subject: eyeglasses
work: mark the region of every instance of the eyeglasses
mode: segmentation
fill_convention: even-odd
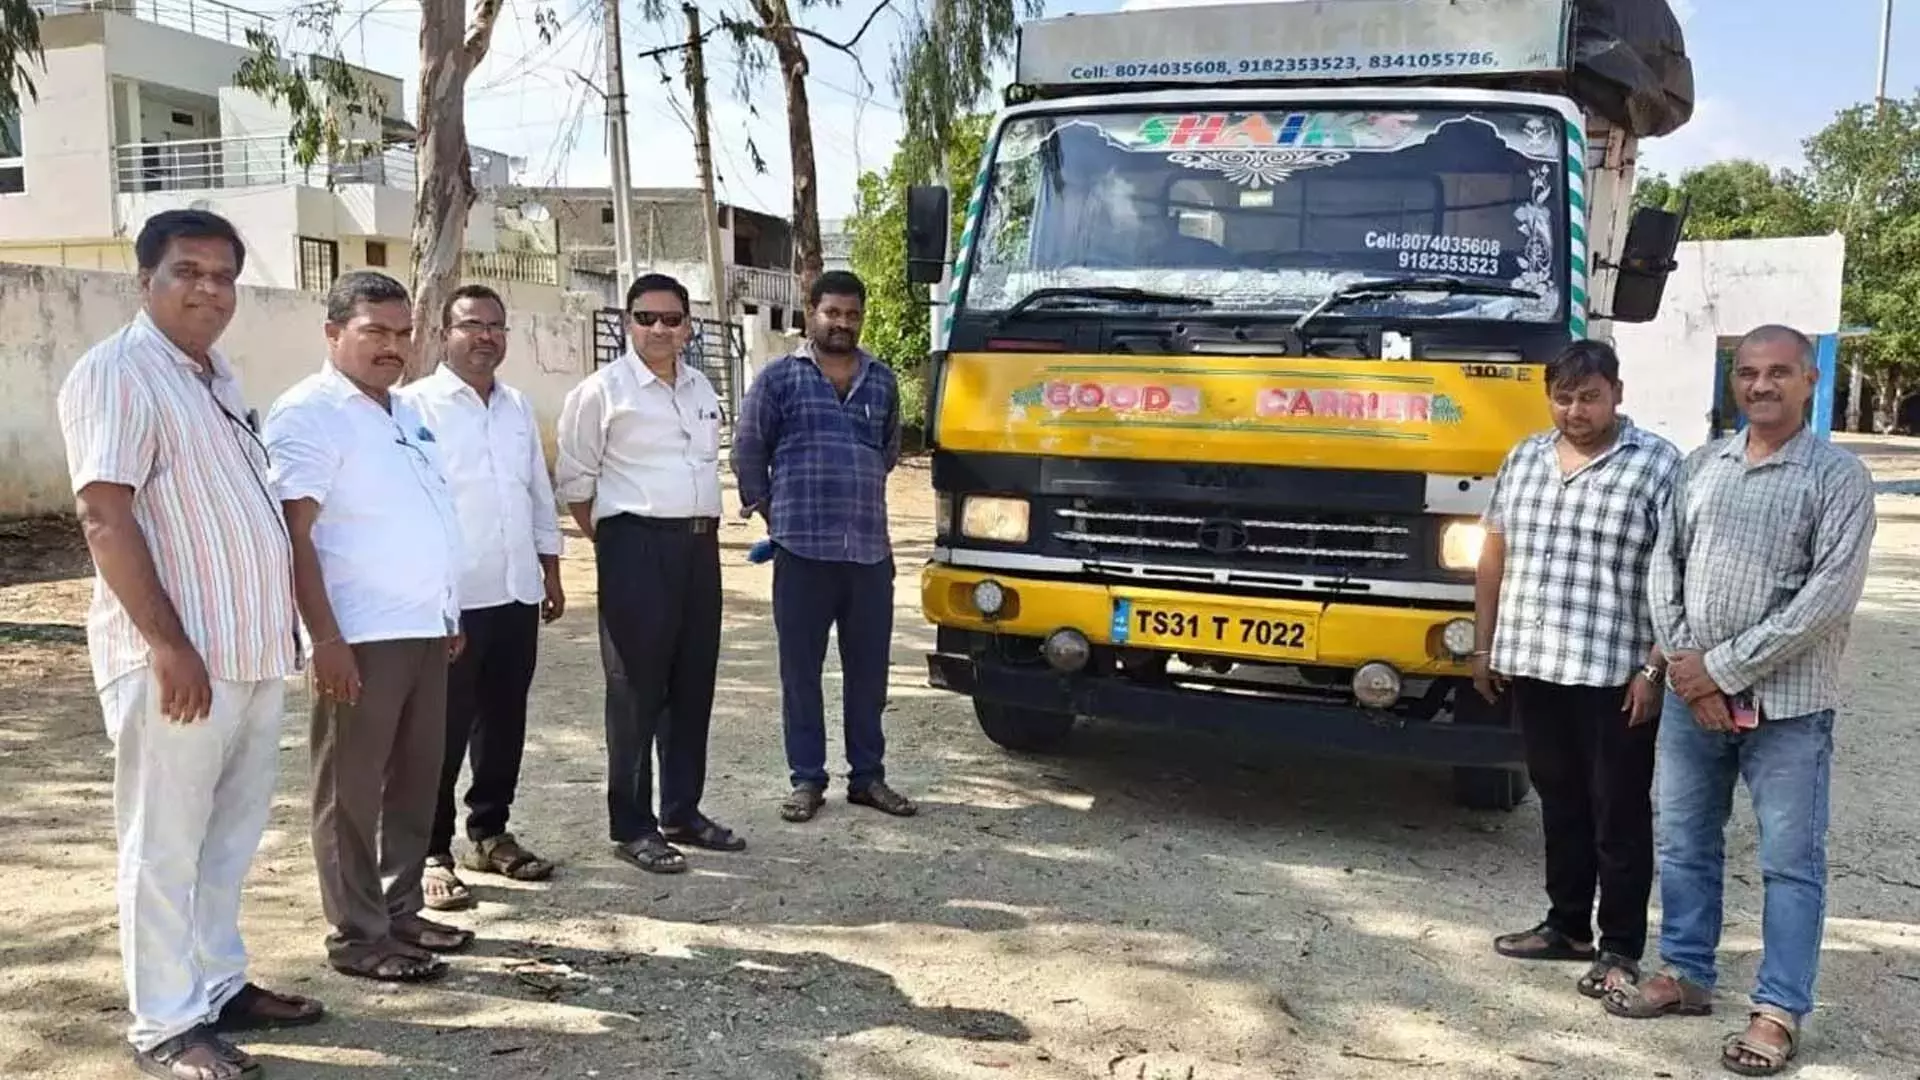
[[[666,312],[635,311],[629,313],[634,323],[642,327],[652,327],[657,323],[669,329],[675,329],[681,327],[686,319],[686,315],[682,313]]]

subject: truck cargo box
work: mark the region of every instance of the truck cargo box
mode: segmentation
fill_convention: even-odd
[[[1229,3],[1044,19],[1021,26],[1015,82],[1040,94],[1087,93],[1186,83],[1213,86],[1274,84],[1441,83],[1556,85],[1605,119],[1642,138],[1668,134],[1690,120],[1694,99],[1692,72],[1678,21],[1665,0],[1299,0],[1287,3]]]

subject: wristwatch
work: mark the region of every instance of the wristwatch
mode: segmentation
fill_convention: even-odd
[[[1649,663],[1642,668],[1640,674],[1649,682],[1657,686],[1662,685],[1667,670],[1662,666]]]

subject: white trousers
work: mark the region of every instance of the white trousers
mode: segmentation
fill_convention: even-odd
[[[238,928],[242,885],[265,829],[277,776],[284,684],[279,678],[258,682],[213,682],[211,715],[195,724],[175,724],[161,714],[158,685],[145,668],[110,683],[100,692],[107,732],[114,745],[120,942],[132,1024],[127,1036],[137,1050],[147,1050],[214,1018],[244,984],[248,956]]]

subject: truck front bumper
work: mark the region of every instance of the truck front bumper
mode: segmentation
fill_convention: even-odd
[[[1140,681],[1101,663],[1069,675],[1037,663],[1010,661],[995,641],[1006,638],[1034,641],[1063,628],[1075,628],[1106,653],[1135,646],[1114,639],[1116,600],[1174,605],[1213,604],[1229,599],[1175,591],[1026,578],[929,563],[922,576],[922,611],[941,631],[939,649],[928,656],[930,685],[994,704],[1102,719],[1194,728],[1251,730],[1290,741],[1363,756],[1462,766],[1517,768],[1524,764],[1524,746],[1511,717],[1484,704],[1466,682],[1468,667],[1441,653],[1437,635],[1463,611],[1230,597],[1233,610],[1267,611],[1279,619],[1313,617],[1311,653],[1291,662],[1304,668],[1348,670],[1370,662],[1388,662],[1406,674],[1433,681],[1424,703],[1408,699],[1402,708],[1372,710],[1328,694],[1290,693],[1286,688],[1228,689],[1180,679]],[[1008,600],[999,616],[989,619],[973,604],[973,586],[987,578],[999,583]],[[1215,651],[1215,657],[1288,665],[1289,661]],[[1446,709],[1432,707],[1443,696]]]

